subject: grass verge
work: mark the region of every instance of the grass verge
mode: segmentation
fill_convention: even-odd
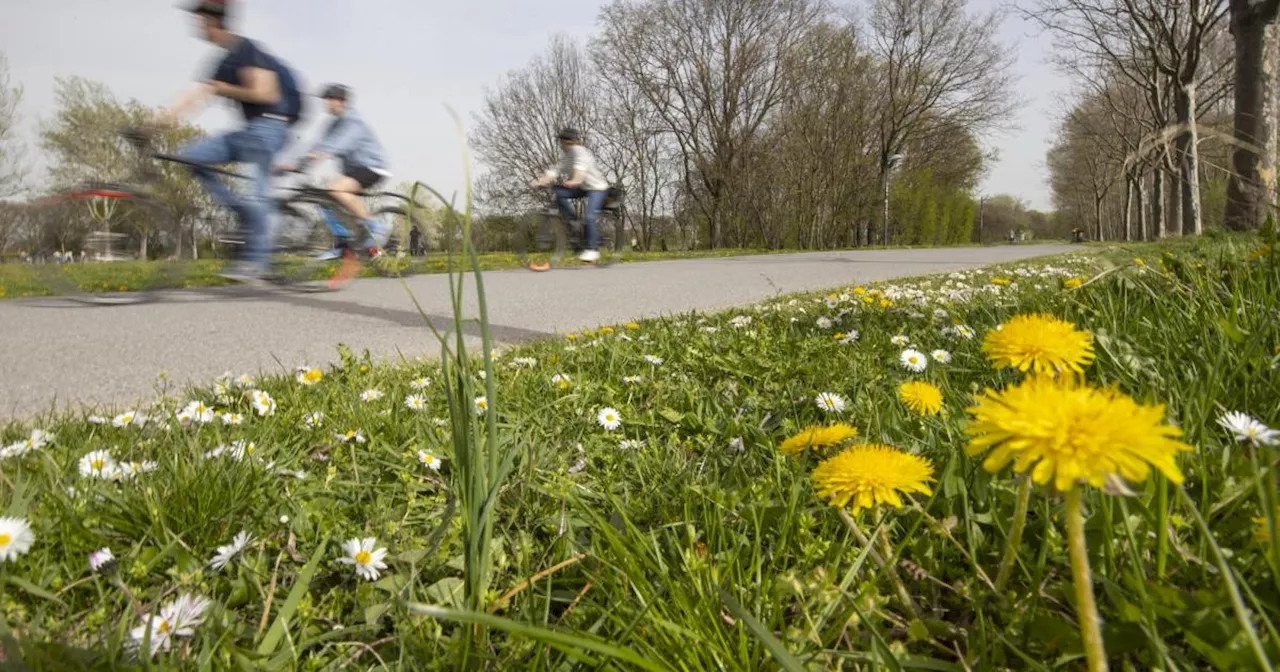
[[[41,417],[3,429],[3,475],[0,584],[9,633],[4,654],[43,669],[101,669],[150,658],[129,651],[167,642],[154,660],[170,665],[316,670],[345,666],[457,670],[460,661],[496,669],[552,670],[613,664],[638,669],[1081,669],[1079,559],[1090,564],[1104,658],[1118,669],[1260,669],[1277,659],[1280,555],[1275,545],[1276,453],[1264,431],[1242,441],[1217,421],[1228,410],[1249,413],[1272,427],[1280,421],[1280,258],[1255,238],[1221,237],[1156,245],[1092,248],[1067,257],[778,299],[743,310],[610,326],[502,352],[489,367],[383,366],[349,351],[328,371],[303,367],[291,378],[227,378],[130,415]],[[1082,370],[1092,384],[1113,386],[1143,404],[1160,404],[1192,450],[1177,455],[1182,484],[1155,473],[1076,490],[1070,507],[1052,487],[1023,488],[1007,469],[991,473],[965,452],[976,393],[1018,386],[1022,375],[992,368],[981,343],[1011,316],[1050,313],[1090,332],[1096,358]],[[860,510],[831,506],[814,491],[821,450],[784,456],[779,446],[806,427],[855,426],[857,442],[887,443],[933,469],[926,489]],[[458,499],[492,495],[491,574],[479,601],[465,599],[469,547]],[[489,494],[458,472],[459,426],[477,439],[499,436],[515,458],[504,486]],[[938,413],[922,415],[902,402],[900,385],[927,382],[942,394]],[[90,554],[106,546],[115,560],[90,568]],[[146,639],[144,613],[169,619]],[[1008,544],[1019,508],[1027,513],[1016,544]],[[30,527],[30,549],[18,547],[20,521]],[[1103,432],[1085,420],[1071,437]]]

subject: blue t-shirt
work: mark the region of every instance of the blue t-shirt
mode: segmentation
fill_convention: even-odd
[[[273,71],[280,75],[280,66],[278,61],[254,42],[246,38],[239,38],[238,43],[227,51],[224,57],[215,67],[212,74],[208,79],[239,86],[246,85],[240,79],[239,73],[242,68],[255,67]],[[265,105],[240,101],[234,101],[239,103],[246,121],[251,120],[267,113],[279,113],[278,107],[284,103],[283,99],[275,105]]]

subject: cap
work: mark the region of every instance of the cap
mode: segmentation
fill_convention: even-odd
[[[346,86],[339,84],[330,84],[324,87],[319,97],[325,99],[336,99],[346,101],[350,98],[350,90]]]
[[[557,136],[557,139],[572,142],[577,142],[581,141],[581,133],[576,129],[571,127],[567,127],[560,130]]]
[[[187,6],[187,10],[193,13],[211,15],[221,17],[225,17],[229,12],[228,4],[230,0],[197,0]]]

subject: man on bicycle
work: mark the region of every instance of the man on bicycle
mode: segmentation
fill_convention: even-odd
[[[231,32],[228,25],[228,0],[200,0],[188,9],[198,18],[201,37],[225,51],[210,74],[183,93],[173,106],[159,115],[156,122],[174,124],[204,108],[213,97],[222,97],[238,102],[245,124],[237,130],[196,140],[179,151],[182,158],[200,166],[237,162],[250,164],[253,168],[251,193],[242,200],[216,178],[216,173],[204,167],[195,167],[195,174],[217,203],[237,213],[247,236],[246,249],[240,260],[224,273],[224,277],[246,282],[259,282],[266,276],[272,246],[271,207],[267,191],[274,157],[287,144],[289,127],[301,114],[301,99],[293,74],[285,65],[255,42]]]
[[[378,221],[371,216],[360,195],[389,177],[382,148],[368,124],[350,108],[351,91],[343,85],[334,84],[326,87],[320,95],[334,119],[318,142],[296,165],[281,166],[282,171],[305,170],[308,164],[334,156],[341,161],[342,174],[327,185],[333,198],[367,227],[369,237],[361,246],[367,249],[376,249],[385,244],[390,234],[390,225]],[[328,208],[321,208],[325,223],[334,235],[337,243],[333,249],[320,255],[318,260],[338,259],[352,235]]]
[[[533,188],[543,188],[557,181],[561,183],[553,189],[561,214],[568,221],[575,219],[572,201],[576,199],[585,199],[583,220],[585,247],[579,255],[579,259],[586,262],[597,262],[600,258],[597,224],[597,218],[607,196],[609,185],[603,176],[592,153],[582,144],[582,135],[574,128],[564,128],[557,135],[562,151],[560,163],[549,168],[542,177],[532,183]]]

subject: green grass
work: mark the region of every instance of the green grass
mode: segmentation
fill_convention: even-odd
[[[982,335],[1016,313],[1048,311],[1094,333],[1098,354],[1086,377],[1166,408],[1195,451],[1179,457],[1186,484],[1131,483],[1131,498],[1086,492],[1086,534],[1107,651],[1114,669],[1259,669],[1259,656],[1279,659],[1280,576],[1274,546],[1258,540],[1264,500],[1276,501],[1275,454],[1236,443],[1215,423],[1222,411],[1239,410],[1280,425],[1280,261],[1254,238],[1214,237],[1156,245],[1094,246],[1069,256],[976,271],[775,299],[743,310],[617,325],[501,352],[483,381],[481,362],[445,371],[431,363],[382,366],[350,351],[313,386],[287,375],[255,381],[278,404],[273,416],[257,416],[244,389],[229,381],[157,403],[143,427],[91,423],[87,416],[48,415],[0,430],[0,446],[26,437],[33,427],[56,433],[55,443],[2,463],[0,510],[29,521],[36,536],[30,552],[0,565],[0,600],[18,652],[37,669],[98,669],[129,665],[129,632],[146,612],[186,591],[211,599],[205,622],[154,660],[191,669],[462,669],[852,670],[1083,669],[1060,496],[1037,486],[1006,590],[991,591],[1015,509],[1017,482],[1007,471],[993,475],[964,453],[967,409],[976,390],[1010,384],[1017,376],[992,370],[980,352]],[[848,520],[815,496],[809,477],[816,459],[779,456],[776,445],[803,426],[835,420],[855,424],[864,440],[890,443],[929,458],[937,472],[932,495]],[[492,541],[484,550],[466,546],[478,536],[466,502],[486,495],[473,460],[499,459],[509,451],[515,462],[492,496]],[[121,460],[154,460],[156,469],[119,483],[82,477],[77,462],[98,448]],[[389,566],[377,581],[360,580],[339,558],[341,541],[374,536]],[[894,392],[907,379],[926,379],[944,391],[944,414],[922,419],[904,410]],[[243,425],[178,424],[173,413],[192,399],[245,415]],[[925,352],[946,348],[954,359],[914,375],[898,365],[898,333]],[[860,536],[890,539],[898,576],[919,613],[913,616]],[[255,535],[248,548],[221,571],[207,566],[215,551],[243,529]],[[479,549],[489,553],[487,588],[469,605],[464,584]],[[89,571],[87,555],[108,545],[118,558],[120,583]],[[255,444],[244,459],[203,457],[214,447],[239,440]],[[849,406],[834,417],[813,402],[822,391],[842,394]],[[420,412],[403,403],[419,377],[431,378]],[[595,422],[601,407],[617,408],[623,424],[611,433]],[[481,393],[492,409],[483,416],[461,416]],[[941,333],[955,323],[975,330],[972,341]],[[419,450],[443,458],[439,473],[418,462]],[[877,289],[894,298],[886,308],[860,294]],[[359,430],[367,443],[340,442],[334,433]],[[325,415],[323,428],[304,427],[313,411]],[[1072,278],[1093,279],[1076,290],[1063,287]],[[856,329],[855,343],[836,339]]]

